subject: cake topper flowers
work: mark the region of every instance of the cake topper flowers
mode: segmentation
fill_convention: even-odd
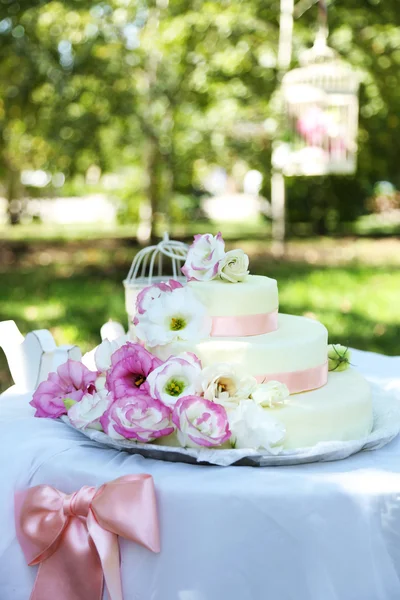
[[[182,270],[188,281],[208,281],[219,278],[223,281],[233,283],[244,281],[248,274],[249,258],[241,249],[225,252],[225,243],[220,232],[215,236],[209,233],[202,235],[198,235],[194,236],[194,241],[189,250],[186,261]]]
[[[186,261],[182,269],[182,271],[189,281],[193,280],[198,281],[208,281],[213,279],[218,276],[219,266],[225,255],[225,243],[220,232],[215,236],[209,233],[202,235],[199,234],[194,236],[194,241],[189,249]]]
[[[249,273],[248,266],[249,268],[249,259],[242,249],[238,249],[227,252],[220,264],[218,273],[222,280],[232,283],[243,282]]]

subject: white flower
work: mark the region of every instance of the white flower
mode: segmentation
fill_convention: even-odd
[[[203,281],[208,281],[217,277],[220,263],[225,255],[225,244],[220,231],[215,237],[211,234],[195,235],[193,243],[189,249],[186,261],[181,270],[188,280]]]
[[[275,405],[284,404],[290,394],[289,390],[285,384],[278,381],[269,381],[268,383],[259,385],[251,394],[252,398],[255,402],[263,407],[271,407]]]
[[[167,406],[173,407],[179,398],[184,396],[195,395],[201,391],[200,380],[201,367],[189,355],[190,362],[182,357],[176,356],[172,356],[164,363],[149,374],[147,378],[151,396],[160,400]],[[186,353],[183,356],[190,354]]]
[[[167,344],[175,341],[182,340],[194,341],[207,338],[211,330],[211,319],[207,314],[206,308],[195,296],[192,290],[188,287],[181,287],[168,292],[162,292],[158,298],[153,299],[150,306],[144,314],[137,314],[137,322],[135,332],[138,338],[143,341],[150,347]]]
[[[96,378],[95,383],[95,389],[99,392],[106,389],[106,375],[107,374],[103,373]]]
[[[286,431],[284,425],[276,419],[272,417],[270,413],[250,400],[243,400],[235,410],[228,412],[229,423],[232,434],[231,441],[235,448],[265,449],[275,453],[279,452],[281,448],[276,446],[283,442]]]
[[[248,398],[257,385],[256,379],[248,376],[242,377],[238,374],[237,366],[223,363],[217,363],[204,368],[201,375],[201,384],[204,395],[207,399],[221,404],[227,408],[235,407],[239,403],[241,399]]]
[[[110,403],[111,399],[106,390],[102,390],[93,394],[86,393],[79,402],[74,403],[69,409],[67,413],[72,425],[78,429],[84,429],[88,428],[101,429],[99,422],[100,419],[106,411]]]
[[[248,266],[249,268],[249,257],[240,249],[227,252],[219,265],[219,276],[224,280],[232,283],[245,281],[244,280],[249,273]]]
[[[111,366],[111,358],[113,353],[125,344],[127,340],[127,336],[125,335],[111,341],[107,339],[103,340],[101,344],[95,349],[94,358],[96,369],[101,373],[106,372]]]

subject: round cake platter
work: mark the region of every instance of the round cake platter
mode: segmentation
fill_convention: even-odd
[[[284,466],[340,460],[344,459],[361,451],[375,450],[384,446],[394,439],[400,432],[400,400],[390,393],[377,386],[372,386],[373,416],[373,425],[371,433],[366,437],[349,441],[336,441],[322,442],[310,447],[293,450],[283,450],[275,454],[269,451],[262,451],[247,449],[222,449],[204,448],[200,449],[166,446],[153,443],[144,444],[128,440],[115,440],[104,433],[93,429],[78,430],[84,435],[98,444],[118,450],[141,455],[148,458],[172,462],[220,466],[251,466],[255,467]],[[63,416],[62,421],[72,427],[67,416]]]

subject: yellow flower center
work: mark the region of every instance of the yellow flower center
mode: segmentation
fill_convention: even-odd
[[[178,331],[183,329],[186,325],[186,323],[184,319],[180,317],[172,317],[171,320],[170,325],[170,329],[174,331]]]
[[[134,384],[136,387],[140,387],[145,380],[145,377],[142,375],[136,375],[134,379]]]

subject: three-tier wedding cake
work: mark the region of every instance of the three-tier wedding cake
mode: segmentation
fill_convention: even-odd
[[[37,388],[32,401],[37,416],[56,418],[66,414],[71,424],[80,429],[99,429],[115,440],[199,448],[240,448],[277,453],[282,450],[308,447],[324,441],[347,441],[366,437],[372,429],[372,401],[368,383],[350,364],[349,349],[336,344],[329,346],[327,330],[320,322],[303,317],[278,313],[278,288],[275,279],[249,274],[249,259],[242,250],[227,251],[221,235],[196,235],[182,270],[187,280],[185,285],[175,279],[147,286],[137,296],[132,339],[105,340],[94,352],[95,369],[90,370],[81,362],[68,361]]]
[[[204,307],[211,322],[210,334],[197,340],[195,336],[174,336],[174,341],[149,348],[155,355],[163,360],[189,352],[198,357],[204,367],[218,371],[214,366],[221,364],[230,365],[236,373],[253,377],[261,386],[250,396],[261,397],[265,388],[265,401],[260,404],[285,427],[283,447],[289,449],[310,446],[322,441],[342,441],[360,438],[369,434],[372,426],[372,404],[369,384],[357,371],[350,367],[348,350],[338,345],[328,347],[328,331],[320,322],[304,317],[278,313],[279,302],[277,281],[268,277],[248,274],[248,257],[241,250],[224,253],[221,235],[215,237],[208,235],[196,237],[183,270],[188,280],[187,285],[196,299]],[[185,321],[192,308],[189,304],[176,311],[175,319]],[[138,335],[146,342],[151,323],[147,321],[143,329],[139,328]],[[275,381],[285,385],[290,395],[282,394]],[[330,368],[328,373],[328,349]]]

